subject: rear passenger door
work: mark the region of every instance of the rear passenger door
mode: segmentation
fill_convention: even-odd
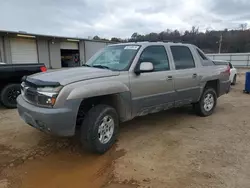
[[[200,91],[198,74],[194,58],[191,51],[188,46],[182,46],[174,45],[169,47],[172,53],[172,56],[175,67],[175,71],[173,71],[173,77],[176,94],[175,106],[180,106],[194,102],[196,102],[199,97]]]

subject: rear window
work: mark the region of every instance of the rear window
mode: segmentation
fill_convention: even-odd
[[[187,69],[194,68],[195,66],[195,64],[193,56],[189,48],[185,46],[170,46],[173,57],[176,69],[177,70],[183,69]]]

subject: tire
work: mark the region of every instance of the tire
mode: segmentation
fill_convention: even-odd
[[[217,102],[217,95],[214,89],[212,88],[205,88],[205,89],[201,97],[199,102],[194,105],[194,107],[196,114],[202,117],[210,116],[213,112],[216,106]],[[205,100],[208,100],[209,97],[210,101],[207,101],[207,105]],[[206,107],[205,105],[206,103]]]
[[[21,92],[20,84],[8,84],[10,85],[6,85],[2,90],[0,96],[1,103],[7,108],[16,108],[16,107],[17,104],[16,99]]]
[[[234,76],[233,80],[232,85],[236,85],[237,75],[234,75]]]
[[[119,127],[119,121],[118,116],[116,111],[113,107],[106,105],[101,104],[91,108],[85,117],[81,126],[80,135],[81,143],[91,151],[95,153],[102,154],[103,154],[110,149],[115,142],[116,140]],[[103,122],[107,122],[106,124]],[[113,125],[112,127],[112,123],[113,121]],[[105,125],[102,127],[100,126]],[[107,136],[102,136],[105,135]]]

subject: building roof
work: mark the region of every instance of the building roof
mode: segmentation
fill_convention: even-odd
[[[43,38],[60,39],[68,39],[74,41],[72,40],[78,41],[82,40],[87,41],[100,42],[111,43],[115,43],[115,42],[103,40],[95,40],[83,38],[75,37],[60,36],[54,35],[37,34],[33,33],[29,33],[25,31],[12,31],[4,30],[0,30],[0,35],[7,35],[14,36],[23,35],[30,36],[30,38]]]

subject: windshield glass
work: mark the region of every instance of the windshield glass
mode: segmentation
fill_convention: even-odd
[[[134,58],[140,47],[139,45],[116,45],[114,46],[109,46],[105,48],[95,55],[89,60],[87,62],[85,66],[89,66],[99,68],[104,68],[116,71],[124,71],[129,69],[130,65]]]

